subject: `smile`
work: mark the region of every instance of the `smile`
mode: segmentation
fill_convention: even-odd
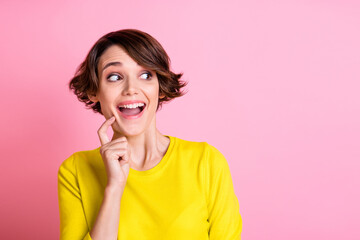
[[[136,119],[142,116],[143,113],[145,108],[146,104],[142,102],[138,102],[136,103],[124,104],[116,106],[121,117],[125,118],[126,119]]]

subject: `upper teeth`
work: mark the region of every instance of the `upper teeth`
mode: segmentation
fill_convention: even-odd
[[[118,107],[129,108],[135,108],[144,106],[144,103],[133,103],[135,104],[121,105]]]

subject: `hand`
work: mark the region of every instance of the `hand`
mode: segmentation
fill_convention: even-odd
[[[98,132],[101,144],[100,153],[102,157],[106,170],[108,179],[107,185],[112,186],[116,185],[117,186],[125,187],[127,179],[129,172],[130,164],[130,150],[127,146],[127,141],[126,137],[123,137],[110,141],[107,135],[107,130],[115,120],[114,116],[105,121],[99,129]]]

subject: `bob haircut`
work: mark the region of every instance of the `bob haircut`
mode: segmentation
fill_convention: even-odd
[[[110,32],[99,39],[93,46],[84,60],[77,69],[75,75],[71,80],[69,84],[69,89],[72,90],[77,97],[79,101],[84,102],[87,109],[93,109],[94,112],[103,115],[99,101],[95,103],[90,100],[88,96],[96,94],[99,87],[98,64],[100,58],[107,48],[113,45],[118,45],[124,49],[126,53],[140,65],[153,71],[156,72],[159,83],[159,96],[165,96],[159,99],[157,110],[161,107],[164,102],[168,102],[173,99],[186,94],[180,89],[188,84],[179,79],[182,77],[183,73],[176,74],[170,71],[170,59],[160,43],[150,35],[137,29],[124,29],[118,31]]]

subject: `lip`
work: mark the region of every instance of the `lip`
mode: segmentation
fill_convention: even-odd
[[[119,103],[117,106],[118,108],[120,105],[124,105],[138,103],[144,103],[146,105],[144,101],[138,100],[127,100],[129,101],[124,101]]]
[[[116,108],[117,108],[117,110],[120,116],[126,119],[135,119],[140,118],[143,114],[145,110],[146,106],[145,102],[140,100],[130,100],[128,101],[124,101],[119,103]],[[143,103],[145,104],[143,109],[139,114],[135,115],[126,115],[121,112],[119,108],[119,106],[130,104],[134,104],[135,103]]]

